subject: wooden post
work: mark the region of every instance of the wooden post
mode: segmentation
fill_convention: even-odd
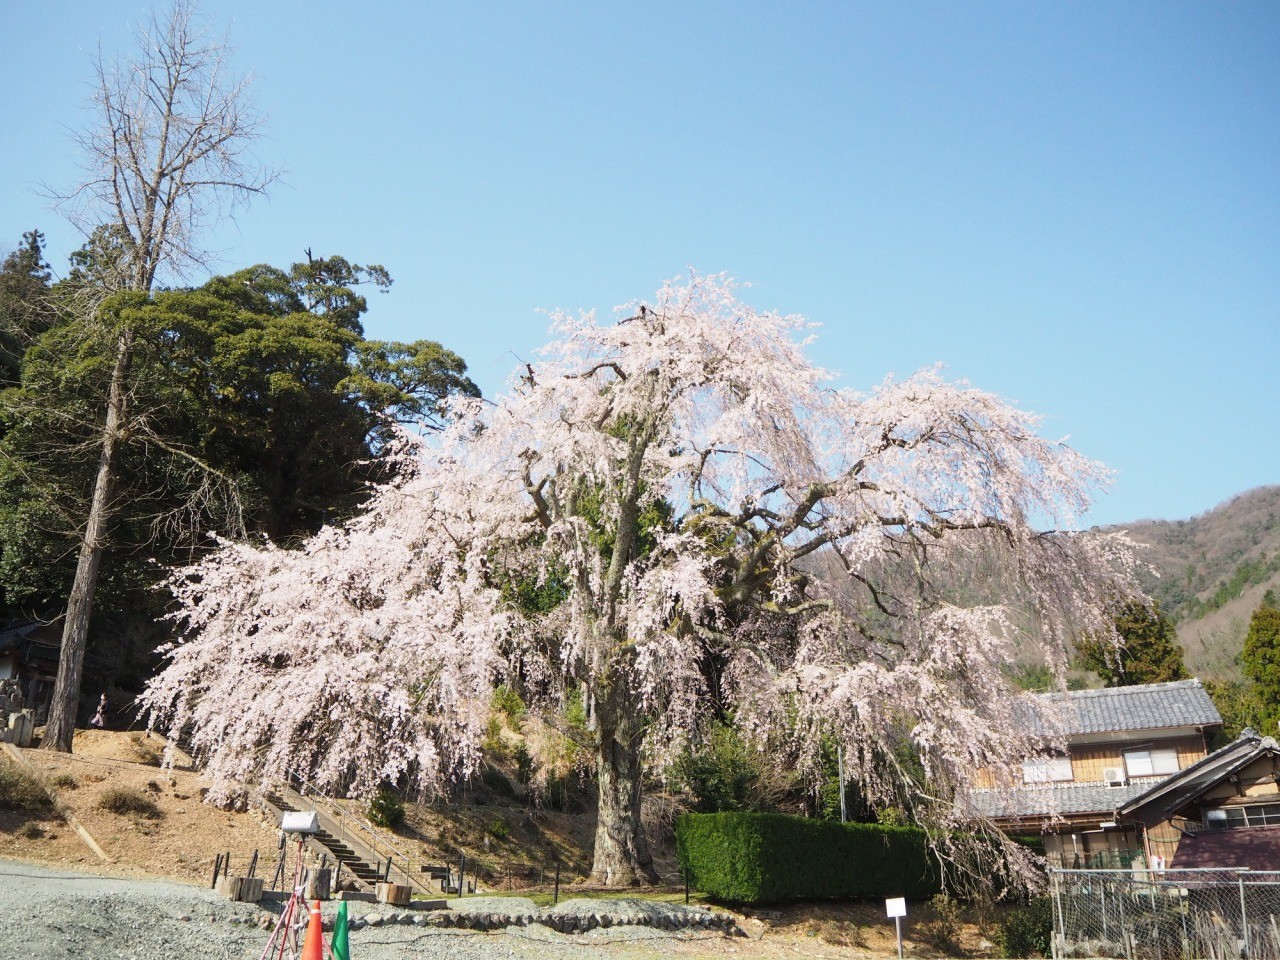
[[[304,879],[305,889],[304,895],[307,900],[329,900],[331,896],[331,870],[325,867],[307,869]]]
[[[458,894],[459,898],[465,894],[465,864],[466,860],[465,853],[460,853],[459,870]]]
[[[555,869],[554,892],[553,906],[554,905],[558,904],[558,896],[560,880],[560,864],[557,860]]]
[[[219,885],[220,891],[232,901],[247,902],[257,902],[261,899],[263,887],[263,879],[238,876],[236,877],[225,877]]]
[[[411,898],[412,886],[385,882],[378,882],[375,895],[378,902],[391,905],[408,905]]]
[[[222,854],[217,854],[215,861],[215,867],[211,884],[211,889],[216,889],[222,864]]]

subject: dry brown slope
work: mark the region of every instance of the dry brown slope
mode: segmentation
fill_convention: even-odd
[[[1280,591],[1280,485],[1255,488],[1238,495],[1202,514],[1182,521],[1143,520],[1121,526],[1146,547],[1144,558],[1160,576],[1146,576],[1144,586],[1178,622],[1178,637],[1186,648],[1188,667],[1200,676],[1239,676],[1239,667],[1235,660],[1241,649],[1248,620],[1268,587]]]

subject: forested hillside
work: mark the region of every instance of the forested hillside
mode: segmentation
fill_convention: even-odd
[[[1179,640],[1185,647],[1188,670],[1203,677],[1240,677],[1239,656],[1252,612],[1258,607],[1267,588],[1280,588],[1280,486],[1266,486],[1242,493],[1201,515],[1186,520],[1168,521],[1143,520],[1124,526],[1136,540],[1149,546],[1145,558],[1160,576],[1145,575],[1143,584],[1176,621]]]

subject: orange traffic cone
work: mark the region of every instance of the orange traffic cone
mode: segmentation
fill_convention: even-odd
[[[315,900],[312,905],[301,954],[300,960],[324,960],[323,953],[323,937],[320,900]]]

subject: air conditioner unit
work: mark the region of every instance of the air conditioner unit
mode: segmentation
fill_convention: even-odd
[[[1128,784],[1125,768],[1121,767],[1115,768],[1105,768],[1103,771],[1103,778],[1107,786],[1111,787],[1116,786],[1124,786]]]

